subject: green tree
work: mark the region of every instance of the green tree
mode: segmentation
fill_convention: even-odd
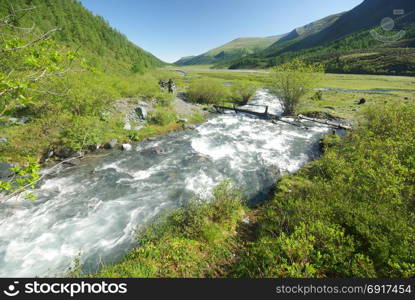
[[[293,115],[302,97],[304,97],[318,82],[321,78],[321,75],[324,71],[322,65],[313,65],[307,64],[301,60],[295,59],[290,62],[273,68],[271,76],[272,87],[271,91],[279,97],[283,103],[284,107],[284,115]]]

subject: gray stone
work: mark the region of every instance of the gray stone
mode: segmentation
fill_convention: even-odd
[[[196,127],[196,125],[192,124],[187,124],[183,127],[186,129],[190,130],[194,130]]]
[[[79,166],[81,164],[81,160],[79,159],[74,159],[64,162],[65,165],[72,167]]]
[[[137,126],[133,129],[137,131],[142,129],[143,128],[145,127],[143,126],[139,125]]]
[[[147,109],[145,107],[141,106],[137,107],[134,110],[139,117],[139,118],[144,119],[146,119],[148,114]]]
[[[54,152],[51,148],[50,151],[49,149],[45,156],[46,160],[47,159],[53,156],[54,154]]]
[[[74,153],[72,153],[74,154],[70,156],[72,157],[84,157],[85,155],[86,154],[82,151],[78,151]]]
[[[100,149],[101,147],[101,143],[96,143],[98,144],[92,145],[88,148],[92,151],[95,151]]]
[[[250,219],[248,216],[247,218],[245,218],[241,221],[246,224],[250,224]]]
[[[0,143],[7,143],[8,142],[7,138],[3,137],[0,137]]]
[[[122,150],[127,151],[131,151],[132,150],[132,146],[129,144],[122,144]]]
[[[366,103],[366,99],[365,98],[361,98],[358,103],[360,105],[365,104]]]
[[[15,165],[7,163],[0,163],[0,179],[6,179],[14,174],[10,169],[10,168],[15,167]]]
[[[128,122],[126,122],[123,128],[125,130],[131,130],[131,128],[132,128],[130,123]]]
[[[55,150],[55,155],[60,158],[63,159],[69,158],[73,156],[74,154],[74,150],[69,147],[64,147],[56,149]]]
[[[117,145],[118,141],[116,139],[112,139],[109,143],[105,144],[104,148],[107,149],[112,149]]]
[[[31,118],[25,117],[18,118],[12,117],[10,119],[9,117],[9,122],[13,124],[19,125],[23,125],[29,122]]]

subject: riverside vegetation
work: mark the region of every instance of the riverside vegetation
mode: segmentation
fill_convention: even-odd
[[[320,158],[294,174],[282,177],[266,202],[256,208],[248,207],[237,188],[227,181],[217,185],[210,202],[194,201],[173,212],[166,213],[138,233],[137,246],[119,263],[103,267],[99,273],[89,276],[108,277],[413,277],[415,273],[415,210],[415,147],[415,117],[414,90],[408,89],[415,79],[408,77],[397,77],[321,74],[320,87],[334,90],[315,91],[308,88],[301,101],[297,98],[289,113],[321,114],[349,119],[359,124],[356,130],[344,138],[327,136],[322,143],[324,153]],[[0,162],[19,163],[12,170],[15,175],[11,181],[1,181],[1,192],[10,193],[22,186],[34,185],[39,178],[40,164],[49,150],[67,147],[74,151],[86,151],[90,146],[116,139],[121,142],[139,141],[151,136],[184,128],[175,112],[171,95],[160,90],[159,79],[173,78],[179,90],[190,101],[201,104],[246,104],[257,88],[275,86],[275,79],[267,73],[235,73],[185,68],[186,76],[180,76],[171,68],[136,46],[110,27],[102,18],[94,16],[77,1],[29,1],[36,9],[19,0],[1,7],[2,20],[0,47],[0,111],[1,125],[0,136],[7,142],[0,142]],[[155,109],[148,114],[146,125],[140,130],[125,130],[123,116],[112,107],[121,98],[148,101]],[[304,70],[310,65],[291,60],[278,68],[276,74]],[[391,89],[384,93],[370,93],[364,89]],[[204,119],[198,115],[189,116],[189,122],[199,122]],[[355,102],[362,97],[368,101],[365,109]],[[86,276],[78,270],[69,276]],[[353,93],[344,92],[340,88],[358,90]],[[311,71],[298,74],[315,73],[320,67],[315,67]],[[10,121],[28,118],[27,122]],[[84,16],[74,20],[71,15]],[[36,29],[29,29],[34,21]],[[79,48],[79,44],[90,45]]]
[[[138,247],[127,255],[120,263],[105,267],[95,276],[102,277],[262,277],[413,277],[415,273],[415,231],[414,190],[415,150],[414,146],[415,126],[415,104],[396,103],[370,109],[364,114],[366,122],[350,135],[342,139],[332,139],[326,146],[324,155],[298,172],[280,179],[268,202],[252,210],[244,205],[239,194],[225,182],[218,186],[210,203],[196,202],[169,214],[149,226],[138,234]],[[249,225],[242,222],[247,216],[250,221]]]

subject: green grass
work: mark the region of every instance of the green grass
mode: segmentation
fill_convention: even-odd
[[[377,105],[396,100],[407,102],[415,101],[415,78],[402,76],[364,75],[340,74],[325,74],[318,86],[322,88],[359,90],[390,89],[400,91],[393,91],[381,93],[366,93],[362,92],[351,93],[338,90],[323,92],[323,101],[317,101],[311,100],[314,93],[307,95],[301,103],[298,113],[322,112],[330,114],[334,116],[351,120],[357,120],[361,119],[362,108]],[[183,81],[184,91],[192,81],[203,78],[209,78],[219,80],[224,84],[227,82],[231,82],[235,84],[239,82],[249,81],[259,86],[267,87],[270,85],[269,74],[265,73],[249,72],[245,73],[216,70],[209,70],[207,71],[195,68],[186,70],[188,73]],[[356,104],[361,98],[365,98],[368,102],[362,106]],[[229,98],[225,102],[233,103]]]
[[[409,89],[415,92],[415,77],[397,76],[373,75],[364,75],[342,74],[326,74],[324,80],[319,86],[329,88],[337,88],[358,90],[381,89],[400,89],[405,90]]]

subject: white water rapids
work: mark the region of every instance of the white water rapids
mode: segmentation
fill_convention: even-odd
[[[86,271],[95,271],[101,263],[117,262],[135,243],[135,230],[165,209],[177,207],[192,198],[195,193],[209,196],[210,189],[223,179],[230,178],[238,186],[243,187],[246,195],[254,202],[264,198],[280,173],[295,171],[318,155],[317,141],[328,131],[327,127],[308,123],[309,130],[282,123],[275,124],[242,114],[230,113],[216,116],[192,130],[180,131],[135,145],[132,152],[115,151],[107,156],[87,162],[78,167],[65,169],[53,177],[43,181],[39,189],[35,191],[37,197],[35,201],[13,198],[0,205],[0,277],[56,276],[64,274],[75,258],[79,256]],[[281,106],[278,100],[264,90],[259,90],[250,104],[270,105],[269,113],[281,113]]]

